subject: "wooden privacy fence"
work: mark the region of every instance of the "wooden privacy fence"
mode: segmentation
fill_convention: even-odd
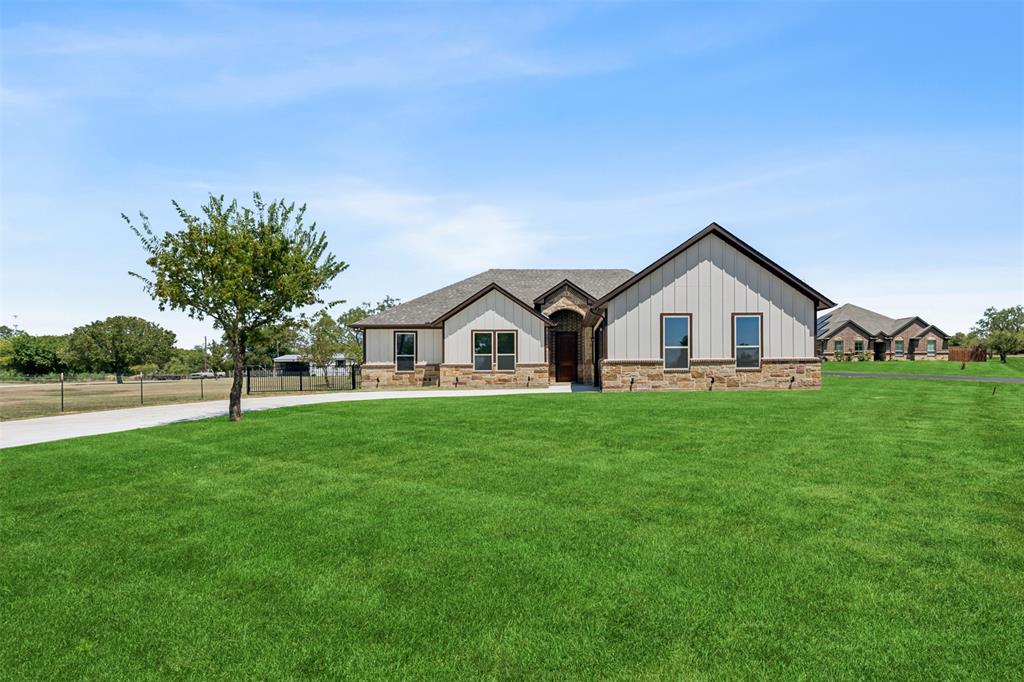
[[[950,347],[948,351],[948,360],[956,362],[983,362],[987,361],[987,350],[983,348]]]

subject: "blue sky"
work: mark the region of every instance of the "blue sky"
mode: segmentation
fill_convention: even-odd
[[[176,228],[171,198],[196,211],[210,191],[245,198],[252,190],[304,203],[349,269],[337,279],[330,296],[356,302],[392,295],[406,300],[487,267],[643,267],[708,223],[716,220],[838,302],[855,302],[893,316],[919,314],[949,332],[968,328],[986,306],[1024,303],[1024,6],[1018,3],[661,4],[199,4],[4,3],[2,10],[2,276],[2,321],[36,333],[57,333],[111,314],[138,314],[177,331],[181,344],[199,343],[211,326],[158,310],[127,272],[141,267],[145,255],[118,215],[144,210],[158,228]]]

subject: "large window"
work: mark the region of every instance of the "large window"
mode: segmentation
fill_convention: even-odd
[[[759,368],[761,363],[761,318],[757,315],[735,315],[734,322],[735,356],[737,368]]]
[[[690,315],[664,315],[663,320],[663,353],[664,365],[666,369],[688,369],[690,357]]]
[[[839,353],[840,355],[843,351],[843,340],[834,340],[834,353]]]
[[[515,370],[516,354],[516,331],[474,331],[473,336],[473,361],[474,371],[482,372],[495,370],[511,372]]]
[[[930,338],[927,342],[927,356],[935,356],[936,352],[936,340]]]
[[[496,365],[498,371],[515,371],[516,347],[516,332],[496,332]]]
[[[895,340],[895,355],[901,357],[904,355],[904,340],[900,339]]]
[[[474,371],[491,371],[493,358],[493,334],[490,332],[474,332],[473,337]]]
[[[854,352],[860,353],[864,351],[864,341],[860,340],[855,340],[854,344]]]
[[[415,370],[416,354],[416,336],[415,332],[395,332],[395,358],[396,370],[400,372],[411,372]]]

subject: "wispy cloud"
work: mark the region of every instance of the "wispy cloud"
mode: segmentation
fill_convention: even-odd
[[[310,209],[324,224],[345,225],[357,224],[366,226],[375,252],[392,254],[407,267],[421,267],[453,273],[464,274],[492,267],[513,267],[536,264],[537,254],[552,241],[543,232],[531,228],[525,220],[499,205],[488,202],[364,188],[346,190],[340,189],[324,194],[317,193],[309,202]]]
[[[781,20],[757,12],[696,20],[686,25],[653,32],[624,32],[612,42],[551,48],[552,33],[580,18],[577,10],[569,6],[533,6],[499,7],[474,6],[448,10],[439,16],[419,12],[365,16],[353,11],[347,20],[325,19],[300,12],[251,7],[242,13],[221,6],[185,21],[186,29],[158,26],[138,16],[133,27],[112,29],[96,22],[73,26],[35,23],[4,28],[2,35],[5,59],[34,75],[31,82],[17,82],[20,92],[34,91],[67,99],[142,98],[191,107],[232,107],[279,104],[351,89],[425,89],[515,79],[552,79],[584,76],[629,68],[647,61],[729,47],[771,31]],[[162,87],[157,91],[149,87],[154,71],[161,73]]]

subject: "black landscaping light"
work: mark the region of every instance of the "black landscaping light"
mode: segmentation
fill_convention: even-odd
[[[712,391],[714,382],[715,382],[715,377],[711,377],[711,379],[708,390],[711,391]]]
[[[791,376],[788,388],[791,389],[793,388],[793,384],[795,383],[795,377],[793,376]]]
[[[635,379],[634,377],[631,377],[630,381],[630,385],[629,390],[631,391],[633,390],[633,386]]]

